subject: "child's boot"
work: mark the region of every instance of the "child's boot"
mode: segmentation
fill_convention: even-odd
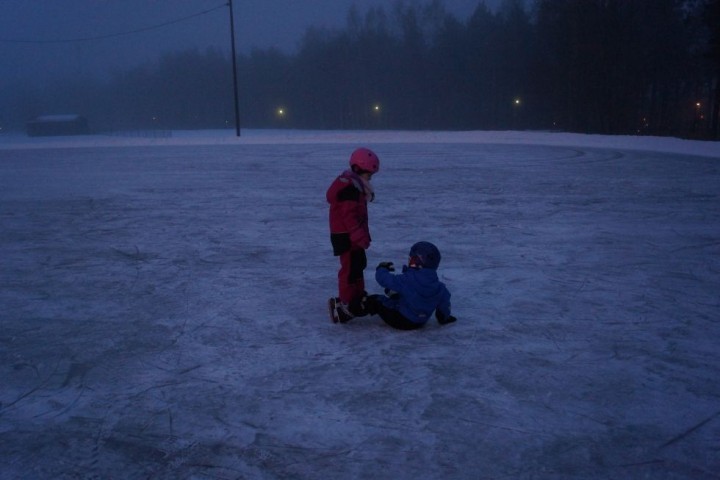
[[[368,298],[367,292],[365,290],[362,295],[353,299],[348,306],[348,310],[353,317],[362,317],[368,315],[366,308],[366,301]]]
[[[379,313],[381,303],[379,299],[379,295],[371,295],[363,297],[362,302],[362,308],[366,315],[375,315]]]

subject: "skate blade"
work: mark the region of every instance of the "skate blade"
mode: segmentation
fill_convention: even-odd
[[[328,305],[330,317],[332,323],[338,323],[339,321],[336,308],[336,299],[331,297],[328,301]]]

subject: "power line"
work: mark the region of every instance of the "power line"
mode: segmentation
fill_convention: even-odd
[[[67,39],[42,40],[30,39],[6,39],[0,38],[0,42],[5,43],[49,44],[70,43],[92,41],[130,35],[158,29],[210,13],[221,8],[228,7],[228,2],[215,7],[180,18],[159,24],[128,31],[96,36]]]

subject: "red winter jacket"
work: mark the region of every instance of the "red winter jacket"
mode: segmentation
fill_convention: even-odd
[[[339,255],[352,249],[367,249],[371,241],[368,223],[367,196],[362,179],[356,174],[350,170],[346,170],[331,184],[326,193],[327,200],[330,205],[329,218],[331,238],[334,254]]]

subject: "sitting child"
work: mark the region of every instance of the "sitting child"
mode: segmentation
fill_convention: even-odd
[[[391,327],[402,330],[413,330],[423,327],[434,312],[438,322],[442,325],[454,322],[456,318],[451,315],[450,293],[444,284],[438,278],[437,271],[441,258],[439,250],[432,243],[423,241],[413,245],[410,251],[408,265],[403,267],[401,274],[393,274],[394,269],[392,262],[382,262],[377,267],[375,275],[376,280],[385,290],[387,296],[372,295],[365,298],[365,308],[368,314],[377,314]]]

